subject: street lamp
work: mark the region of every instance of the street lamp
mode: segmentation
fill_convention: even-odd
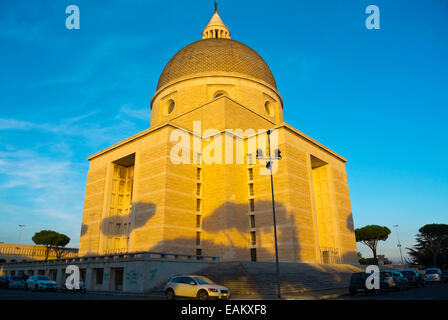
[[[402,254],[401,245],[400,243],[398,229],[399,225],[394,225],[392,226],[396,228],[397,238],[397,243],[398,241],[397,247],[399,248],[401,259],[402,264],[404,264],[403,256]]]
[[[24,227],[26,226],[22,224],[17,225],[19,226],[18,242],[19,245],[21,241],[22,229]]]
[[[276,154],[272,158],[271,155],[270,136],[273,130],[267,130],[268,142],[268,158],[263,157],[263,152],[261,149],[257,149],[256,158],[262,160],[266,160],[266,168],[270,169],[271,187],[272,198],[273,218],[274,235],[275,247],[276,269],[277,283],[277,293],[279,298],[281,297],[280,284],[280,280],[279,273],[280,275],[279,266],[278,252],[277,239],[277,234],[276,219],[275,208],[274,191],[273,184],[272,161],[275,160],[282,160],[280,149],[276,149],[274,153]]]

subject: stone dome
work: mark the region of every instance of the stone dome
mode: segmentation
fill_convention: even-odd
[[[247,76],[263,81],[275,89],[277,89],[274,77],[270,69],[266,63],[258,53],[243,43],[234,40],[223,38],[211,38],[200,40],[190,44],[179,51],[168,63],[165,67],[158,81],[157,90],[167,84],[175,80],[209,74],[218,75],[221,71],[224,75],[227,73],[233,73],[240,74],[242,77]]]

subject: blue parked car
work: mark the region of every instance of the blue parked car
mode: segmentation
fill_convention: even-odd
[[[11,289],[24,289],[25,287],[25,280],[23,277],[19,276],[13,276],[11,280],[9,281],[8,288]]]
[[[380,272],[381,283],[382,282],[387,283],[389,290],[394,290],[401,291],[409,288],[409,282],[406,277],[405,278],[401,272],[394,270],[385,270]]]
[[[12,279],[12,276],[8,275],[4,275],[0,277],[0,288],[9,288],[9,281],[13,280]]]
[[[409,286],[422,287],[426,286],[425,285],[425,281],[423,275],[419,274],[416,270],[410,269],[406,270],[402,270],[401,273],[402,273],[404,277],[406,277],[409,283]]]

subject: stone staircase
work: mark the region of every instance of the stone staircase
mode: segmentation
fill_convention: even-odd
[[[221,284],[229,288],[232,296],[248,295],[267,296],[276,295],[276,267],[274,262],[221,262],[217,264],[206,268],[195,274],[208,277],[217,283]],[[344,288],[348,287],[351,273],[363,271],[360,267],[340,264],[329,265],[317,264],[280,262],[280,279],[282,295],[292,295],[308,291],[340,288]],[[156,289],[156,291],[161,291],[162,287]]]

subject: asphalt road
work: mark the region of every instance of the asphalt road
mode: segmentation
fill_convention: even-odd
[[[45,292],[29,291],[10,289],[0,289],[0,301],[15,300],[164,300],[164,297],[160,295],[138,295],[114,293],[100,293],[88,292],[84,294],[79,293]],[[337,298],[337,300],[448,300],[448,284],[436,285],[428,285],[423,288],[411,288],[407,290],[399,292],[392,292],[388,294],[384,294],[377,296],[365,296],[362,292],[353,297],[348,295]],[[299,295],[296,297],[291,297],[307,300],[307,297],[302,297]],[[244,299],[253,299],[255,297],[245,296]],[[316,299],[316,297],[308,297],[311,299]],[[240,298],[234,297],[238,300]]]
[[[14,289],[0,289],[0,301],[3,300],[158,300],[163,299],[163,297],[135,295],[106,293],[98,293],[88,292],[84,294],[80,293],[69,292],[65,293],[61,292],[51,292],[33,291],[29,291]]]
[[[392,292],[388,294],[383,294],[376,296],[365,296],[363,293],[359,293],[355,296],[345,296],[338,299],[343,300],[448,300],[448,284],[447,283],[443,284],[433,284],[427,285],[423,288],[410,288],[410,289],[398,292]]]

